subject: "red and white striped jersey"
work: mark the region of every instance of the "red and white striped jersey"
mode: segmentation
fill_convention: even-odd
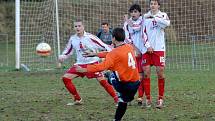
[[[67,59],[68,57],[68,56],[72,55],[73,51],[76,51],[76,54],[77,60],[75,64],[86,64],[93,63],[99,61],[99,58],[97,57],[83,57],[83,52],[89,49],[90,50],[104,50],[109,51],[112,49],[109,46],[102,42],[99,38],[92,34],[85,32],[84,31],[84,35],[81,37],[77,36],[77,34],[71,36],[63,52],[62,51],[62,55],[65,55]]]
[[[133,43],[136,47],[136,49],[137,47],[142,54],[143,52],[144,44],[145,40],[142,39],[146,38],[142,36],[146,36],[142,33],[142,29],[143,23],[144,22],[142,16],[141,16],[136,20],[132,20],[132,18],[130,18],[130,19],[132,23],[132,25],[131,25],[127,22],[124,23],[124,27],[123,28],[125,32],[125,42],[128,43]]]
[[[145,43],[146,48],[151,47],[155,50],[153,51],[165,51],[165,34],[164,29],[168,26],[170,25],[170,21],[166,13],[159,11],[157,14],[153,15],[150,10],[149,12],[144,15],[144,25],[146,33],[148,38],[146,42]]]

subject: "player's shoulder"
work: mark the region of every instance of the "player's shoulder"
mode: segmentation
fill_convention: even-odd
[[[91,40],[98,41],[99,38],[97,36],[87,32],[86,31],[84,35],[87,37],[87,38]]]
[[[133,50],[133,48],[131,44],[126,44],[128,43],[125,44],[122,46],[115,48],[110,52],[112,52],[117,55],[120,55],[124,52],[131,50]]]
[[[146,12],[144,15],[143,13],[143,18],[147,17],[147,16],[151,15],[151,12],[150,11]]]
[[[162,17],[167,16],[167,13],[165,12],[159,11],[158,14],[164,16]]]
[[[77,35],[75,34],[73,35],[71,35],[69,39],[69,41],[72,41],[76,39],[77,37]]]
[[[87,33],[86,31],[84,35],[90,38],[95,38],[96,36],[88,32]]]

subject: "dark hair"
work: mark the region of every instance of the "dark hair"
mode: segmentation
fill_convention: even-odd
[[[150,1],[151,4],[151,1],[157,1],[158,5],[161,5],[160,0],[151,0]]]
[[[101,26],[102,25],[106,25],[109,26],[109,23],[107,22],[102,22]]]
[[[116,40],[117,41],[124,41],[125,39],[125,33],[123,29],[124,28],[115,28],[113,31],[112,35]]]
[[[139,4],[135,4],[131,5],[131,6],[129,10],[130,14],[133,10],[136,10],[140,12],[141,12],[141,8]]]

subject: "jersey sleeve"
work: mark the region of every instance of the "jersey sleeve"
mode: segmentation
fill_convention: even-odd
[[[165,13],[161,14],[160,14],[156,16],[155,15],[155,20],[160,27],[164,29],[165,28],[168,26],[170,26],[170,21],[168,15]]]
[[[107,51],[102,51],[104,52],[99,52],[97,56],[100,58],[105,58],[108,53]]]
[[[127,22],[125,22],[123,28],[125,32],[125,43],[132,43],[131,37],[129,31],[129,27],[128,29],[129,26]]]
[[[147,29],[145,25],[143,23],[142,32],[142,39],[145,47],[147,48],[151,47],[150,42],[149,44],[147,33]]]
[[[111,51],[112,50],[110,46],[101,41],[97,36],[91,35],[89,36],[91,41],[92,41],[93,44],[96,48],[104,51],[104,50],[109,51]]]
[[[114,63],[114,59],[112,55],[110,54],[108,54],[103,62],[102,62],[98,64],[88,65],[87,68],[87,72],[98,72],[109,69],[109,68],[113,67]]]
[[[62,54],[63,55],[65,55],[67,59],[71,54],[72,56],[73,51],[72,38],[71,36],[67,44],[66,45],[66,46],[63,51]]]

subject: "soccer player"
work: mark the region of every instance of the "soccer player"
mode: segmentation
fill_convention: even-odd
[[[138,105],[142,105],[144,91],[143,84],[142,78],[143,79],[142,61],[142,55],[144,51],[143,49],[144,47],[144,40],[147,36],[142,32],[143,28],[142,30],[143,19],[141,15],[141,8],[139,4],[133,4],[132,6],[131,4],[129,11],[131,18],[129,18],[129,20],[127,15],[124,16],[125,21],[124,24],[125,35],[126,37],[125,42],[128,43],[132,44],[132,45],[135,49],[136,50],[135,54],[137,62],[137,66],[139,73],[140,80],[141,82],[140,86],[138,90],[138,95],[137,102],[138,100]]]
[[[112,43],[112,29],[110,27],[108,22],[102,22],[101,26],[103,27],[98,31],[98,32],[96,36],[100,39],[106,44],[111,45]]]
[[[74,98],[74,102],[72,103],[68,103],[67,105],[77,105],[82,103],[82,100],[74,84],[73,83],[73,79],[77,77],[82,77],[86,76],[88,78],[96,78],[99,82],[102,87],[114,98],[115,103],[119,102],[118,101],[118,98],[112,86],[112,85],[109,84],[101,72],[95,73],[81,73],[76,71],[74,65],[78,65],[82,67],[85,67],[92,64],[98,63],[99,59],[98,57],[83,57],[83,55],[82,55],[85,51],[101,49],[104,49],[109,51],[111,49],[107,46],[109,45],[104,44],[100,39],[93,35],[89,33],[85,32],[84,27],[82,20],[77,19],[74,23],[74,28],[76,32],[76,34],[71,36],[62,54],[62,55],[59,56],[59,62],[63,62],[66,59],[71,55],[72,55],[72,52],[75,51],[77,56],[77,61],[72,67],[68,69],[64,75],[63,74],[62,79],[67,89],[71,94]]]
[[[124,43],[125,35],[124,30],[121,28],[115,28],[113,31],[113,36],[112,43],[114,44],[115,48],[111,51],[108,53],[99,53],[98,56],[101,57],[105,57],[104,61],[98,64],[89,65],[88,64],[86,68],[76,67],[77,71],[82,72],[91,72],[89,73],[95,72],[99,72],[107,69],[113,71],[112,78],[111,77],[112,83],[112,84],[117,92],[118,92],[119,100],[118,106],[115,113],[115,117],[114,121],[120,121],[124,114],[125,114],[127,107],[127,102],[129,102],[133,100],[138,88],[140,83],[139,80],[139,76],[138,71],[136,67],[136,62],[133,47],[129,44]]]
[[[144,80],[144,88],[147,102],[146,106],[149,107],[151,106],[150,84],[150,80],[151,70],[150,71],[151,66],[155,66],[156,68],[156,72],[158,80],[158,96],[156,108],[161,108],[163,107],[164,89],[165,77],[164,77],[165,57],[165,46],[164,29],[168,26],[170,25],[170,21],[166,13],[162,12],[159,10],[160,6],[160,1],[158,0],[150,0],[150,11],[144,15],[144,20],[145,18],[144,24],[148,38],[149,39],[145,42],[145,46],[147,49],[147,53],[143,54],[143,60]]]

